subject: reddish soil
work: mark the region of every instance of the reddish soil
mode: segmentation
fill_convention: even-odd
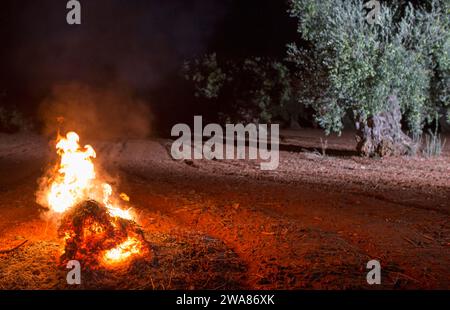
[[[85,276],[82,288],[178,289],[345,289],[349,288],[378,289],[450,289],[450,153],[448,149],[441,158],[407,157],[403,158],[367,159],[358,157],[353,153],[354,141],[351,133],[340,137],[328,137],[328,148],[325,156],[321,154],[321,131],[283,132],[279,170],[261,171],[256,161],[173,161],[169,154],[170,141],[164,140],[129,140],[125,142],[91,142],[103,167],[112,177],[114,189],[129,194],[153,252],[152,261],[135,261],[125,270],[101,271]],[[56,238],[56,224],[44,217],[45,211],[34,202],[37,180],[52,159],[47,141],[41,137],[29,135],[0,136],[0,252],[28,240],[26,244],[11,252],[0,254],[0,289],[70,288],[65,283],[66,271],[57,265],[62,242]],[[366,281],[366,263],[373,259],[380,260],[382,268],[382,286],[369,286]]]

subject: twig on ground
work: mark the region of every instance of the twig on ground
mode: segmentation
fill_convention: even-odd
[[[436,242],[436,240],[430,236],[425,234],[421,234],[424,238],[428,239],[428,240]]]
[[[152,285],[152,289],[155,290],[155,286],[153,280],[153,279],[150,275],[150,280]]]
[[[397,275],[397,276],[405,278],[411,280],[415,282],[420,283],[420,281],[412,277],[400,272],[389,272],[396,275]]]
[[[273,235],[276,233],[272,232],[261,232],[261,234],[266,235]]]
[[[5,254],[10,253],[16,250],[28,242],[28,240],[26,240],[24,241],[18,245],[10,249],[4,250],[0,250],[0,254]]]
[[[208,276],[208,278],[206,282],[204,283],[203,288],[204,290],[206,288],[211,278],[211,276]]]
[[[170,274],[169,281],[167,287],[167,289],[170,289],[173,275],[174,271],[174,267],[172,262],[172,269]]]
[[[410,239],[406,237],[403,237],[403,239],[412,245],[416,247],[420,247],[417,243]]]

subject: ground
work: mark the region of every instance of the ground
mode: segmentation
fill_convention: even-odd
[[[348,133],[341,137],[324,137],[320,131],[304,130],[295,132],[283,131],[279,170],[261,171],[256,161],[175,161],[169,156],[170,141],[162,139],[131,140],[115,142],[92,142],[102,168],[110,174],[114,189],[129,195],[152,251],[152,257],[131,262],[129,266],[113,270],[99,270],[82,274],[82,288],[169,289],[375,289],[450,289],[450,156],[449,147],[441,158],[407,157],[403,158],[369,159],[357,157],[353,151],[355,144],[352,134]],[[0,135],[0,250],[7,250],[28,241],[18,248],[0,255],[0,289],[58,289],[71,288],[66,283],[66,270],[58,264],[62,241],[56,237],[57,223],[45,216],[45,210],[35,203],[37,180],[54,158],[47,139],[32,134]],[[382,268],[382,286],[369,286],[366,281],[366,263],[373,259],[380,260]],[[327,142],[326,154],[321,153],[326,138]]]

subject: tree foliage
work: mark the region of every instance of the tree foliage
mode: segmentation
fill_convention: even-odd
[[[310,74],[316,75],[314,88],[322,90],[317,98],[313,98],[310,102],[316,113],[316,119],[327,132],[340,132],[343,126],[341,121],[347,113],[362,122],[373,116],[389,110],[390,98],[395,97],[401,108],[401,112],[410,132],[416,134],[421,134],[424,123],[433,121],[444,107],[449,108],[449,75],[450,63],[449,0],[433,0],[428,7],[415,7],[411,4],[400,1],[396,4],[382,4],[380,13],[376,23],[371,26],[366,20],[367,11],[362,0],[291,0],[289,13],[298,20],[298,32],[313,45],[310,49],[299,47],[294,44],[289,44],[288,57],[303,70],[309,62]]]
[[[290,109],[297,105],[295,101],[299,96],[295,92],[294,78],[287,66],[281,62],[261,57],[246,58],[240,61],[219,61],[216,54],[210,54],[201,58],[185,63],[183,72],[186,79],[194,84],[196,97],[206,98],[217,105],[224,121],[265,122],[271,122],[276,118],[288,118]]]

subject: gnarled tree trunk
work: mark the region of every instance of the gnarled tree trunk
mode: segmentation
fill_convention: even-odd
[[[364,122],[358,121],[356,122],[357,134],[357,150],[361,156],[381,156],[379,157],[404,155],[414,153],[418,146],[411,138],[402,131],[401,124],[402,117],[400,108],[396,96],[391,96],[389,99],[389,110],[368,118]]]

